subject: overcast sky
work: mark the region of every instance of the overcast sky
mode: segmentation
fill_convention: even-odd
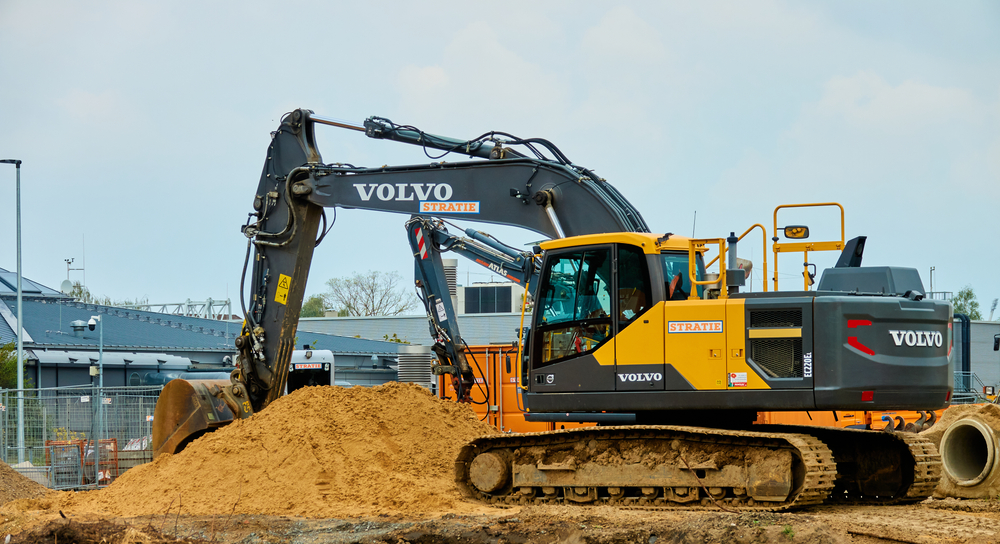
[[[86,265],[86,285],[97,295],[154,302],[232,298],[235,304],[246,242],[239,230],[250,209],[271,132],[284,112],[303,106],[325,116],[354,120],[377,114],[438,134],[467,139],[492,129],[552,140],[574,161],[604,176],[638,207],[653,231],[690,235],[697,211],[697,236],[724,236],[759,222],[771,230],[772,210],[781,203],[838,201],[846,207],[846,236],[868,235],[865,264],[916,267],[929,290],[929,267],[936,267],[934,291],[955,291],[972,284],[986,313],[1000,291],[1000,10],[998,2],[632,2],[610,7],[604,2],[256,2],[63,2],[0,0],[0,158],[21,158],[24,275],[56,289],[67,276],[65,258]],[[316,252],[308,292],[321,292],[325,279],[368,270],[398,271],[409,281],[413,271],[401,215],[340,210],[332,233]],[[420,149],[321,126],[319,138],[324,161],[370,166],[426,162]],[[0,267],[15,270],[14,167],[0,167]],[[781,215],[779,223],[806,222],[818,238],[840,235],[837,214]],[[782,288],[801,285],[799,257],[782,258]],[[538,237],[508,228],[483,227],[516,245]],[[460,283],[490,280],[487,270],[461,263]],[[740,252],[760,263],[761,237],[753,233]],[[833,254],[815,257],[821,268],[834,262]]]

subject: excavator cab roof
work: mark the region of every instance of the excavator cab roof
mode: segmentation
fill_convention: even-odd
[[[667,235],[651,233],[623,232],[615,232],[574,236],[546,241],[539,244],[542,249],[548,251],[558,249],[610,243],[623,243],[633,245],[641,248],[645,254],[658,254],[663,250],[680,251],[688,251],[689,238],[671,234]]]

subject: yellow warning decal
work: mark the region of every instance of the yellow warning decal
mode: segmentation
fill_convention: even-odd
[[[287,304],[288,291],[290,286],[290,277],[284,274],[280,274],[275,296],[275,301],[284,305]]]

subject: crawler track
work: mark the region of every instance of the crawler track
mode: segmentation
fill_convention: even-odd
[[[464,446],[456,461],[456,482],[466,496],[491,504],[606,504],[653,509],[726,507],[755,511],[779,511],[828,502],[840,502],[893,504],[919,501],[930,495],[940,474],[940,458],[932,443],[915,435],[807,427],[762,427],[754,431],[717,430],[695,427],[663,426],[630,426],[577,429],[479,438]]]
[[[939,453],[933,443],[917,434],[902,432],[890,433],[849,429],[826,428],[799,426],[761,426],[767,431],[807,433],[821,440],[831,449],[838,467],[836,486],[829,502],[846,502],[864,504],[904,504],[922,501],[931,495],[941,476],[941,461]]]
[[[832,453],[820,440],[801,434],[751,432],[668,426],[631,426],[565,430],[480,438],[463,447],[456,462],[456,482],[466,495],[491,504],[550,504],[554,503],[609,504],[654,508],[701,507],[717,502],[749,510],[783,510],[823,502],[835,486],[836,468]]]

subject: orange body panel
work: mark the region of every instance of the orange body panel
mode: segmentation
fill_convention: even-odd
[[[568,428],[594,426],[594,423],[546,423],[525,421],[523,407],[519,403],[517,391],[517,350],[508,345],[480,345],[471,347],[467,354],[467,362],[472,366],[478,382],[470,395],[474,403],[472,407],[478,416],[502,432],[537,432]],[[441,376],[438,381],[439,397],[455,399],[456,395],[449,376]],[[506,369],[508,355],[510,359],[510,370]],[[489,403],[485,402],[487,389],[489,393]],[[488,412],[488,406],[496,406],[495,410]]]

